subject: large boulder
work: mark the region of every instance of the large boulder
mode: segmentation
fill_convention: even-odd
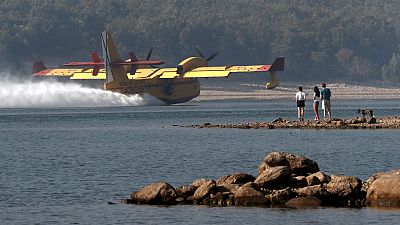
[[[241,173],[237,173],[233,174],[229,174],[218,179],[216,182],[218,186],[223,186],[231,184],[244,184],[249,182],[253,182],[256,178],[253,176],[249,174]]]
[[[210,194],[214,193],[215,190],[217,186],[215,181],[214,180],[210,180],[208,181],[197,188],[193,195],[193,200],[197,201],[199,202],[203,200],[204,198],[209,197]]]
[[[370,186],[367,191],[366,198],[366,204],[369,206],[396,207],[400,207],[400,169],[396,170],[390,171],[389,172],[381,173],[373,180]]]
[[[256,184],[260,187],[266,189],[272,189],[282,187],[288,187],[291,180],[291,171],[289,167],[285,166],[277,166],[268,169],[264,171],[261,175],[258,176],[254,182]]]
[[[176,193],[175,189],[169,184],[165,182],[159,182],[148,185],[142,188],[138,191],[132,193],[131,196],[131,201],[132,203],[143,204],[171,204],[175,203]]]
[[[318,164],[314,161],[303,156],[297,155],[292,154],[284,152],[273,152],[269,154],[264,159],[266,167],[265,168],[267,169],[271,167],[282,166],[288,166],[291,170],[293,174],[306,176],[309,174],[318,172],[319,170]],[[259,167],[259,173],[262,168],[261,164]]]
[[[244,206],[259,205],[263,205],[267,204],[267,200],[264,196],[260,191],[256,190],[257,188],[253,183],[249,183],[247,184],[242,186],[236,191],[235,196],[235,205],[238,206]]]

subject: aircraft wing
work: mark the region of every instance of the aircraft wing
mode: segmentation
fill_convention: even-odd
[[[176,69],[174,70],[164,71],[160,76],[160,78],[165,79],[170,79],[178,77],[187,78],[208,78],[227,77],[232,73],[256,72],[264,72],[269,71],[271,65],[252,65],[248,66],[229,66],[207,67],[199,67],[185,73],[181,75],[177,73],[176,74]]]
[[[69,69],[45,69],[37,72],[33,74],[33,76],[40,77],[70,77],[70,79],[88,79],[92,80],[101,79],[105,79],[105,73],[104,69],[101,69],[99,73],[96,76],[92,75],[93,71],[93,69],[73,68]]]

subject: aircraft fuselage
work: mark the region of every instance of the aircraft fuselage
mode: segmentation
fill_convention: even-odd
[[[107,83],[108,82],[104,83],[104,89],[129,95],[130,94],[140,94],[147,93],[163,101],[168,104],[174,104],[186,102],[190,100],[199,96],[200,90],[200,84],[198,78],[177,78],[175,79],[144,79],[121,81],[115,81]]]

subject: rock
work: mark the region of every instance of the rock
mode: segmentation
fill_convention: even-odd
[[[266,156],[264,161],[267,166],[267,168],[269,167],[284,166],[289,166],[293,174],[300,175],[309,175],[307,174],[318,172],[319,170],[318,164],[314,161],[303,156],[290,154],[291,153],[281,152],[272,152]]]
[[[195,193],[196,189],[194,186],[190,185],[186,185],[175,189],[177,197],[176,201],[179,203],[183,204],[184,203],[192,203],[190,196],[191,197]]]
[[[273,190],[272,193],[267,196],[267,198],[271,203],[272,206],[282,205],[286,203],[289,199],[294,198],[296,194],[293,190],[289,188],[284,188],[286,189],[278,190]]]
[[[264,171],[268,169],[268,167],[265,162],[263,162],[259,164],[258,169],[258,175],[261,175]]]
[[[244,206],[259,205],[263,205],[267,204],[267,201],[263,194],[259,191],[255,189],[254,189],[252,185],[245,185],[241,187],[240,187],[235,194],[235,205],[238,206]]]
[[[339,176],[333,175],[331,176],[331,180],[327,185],[327,189],[331,194],[336,195],[342,197],[353,197],[358,196],[361,192],[362,183],[361,180],[355,177],[349,176]]]
[[[289,167],[285,166],[276,166],[278,167],[273,167],[268,169],[265,171],[259,176],[258,176],[254,182],[256,184],[261,188],[272,189],[276,187],[288,186],[291,179],[291,171]]]
[[[201,201],[208,196],[213,193],[213,192],[216,187],[216,182],[213,180],[209,180],[209,181],[203,184],[198,188],[197,189],[193,195],[193,200],[198,201],[198,202]]]
[[[330,198],[326,200],[326,205],[345,206],[361,206],[362,202],[365,197],[363,195],[361,190],[362,184],[361,180],[355,177],[347,176],[339,176],[331,175],[331,181],[326,185],[327,191],[331,194]]]
[[[311,196],[317,197],[320,199],[325,198],[330,195],[325,186],[321,185],[316,185],[312,186],[308,186],[303,188],[294,189],[294,192],[296,192],[298,196],[304,196],[302,197]]]
[[[210,179],[198,179],[194,181],[193,181],[191,185],[197,189],[198,188],[204,184],[209,182],[210,181],[212,180]]]
[[[321,206],[321,200],[316,197],[312,196],[308,196],[304,197],[299,197],[290,199],[289,201],[285,203],[286,206],[292,208],[312,208]]]
[[[228,192],[235,194],[236,192],[240,187],[240,185],[236,184],[226,184],[223,186],[217,186],[217,191],[220,192],[224,192],[223,189],[224,189]]]
[[[222,186],[230,184],[244,184],[249,182],[253,182],[255,179],[255,177],[251,175],[243,173],[234,173],[236,174],[231,174],[224,176],[220,178],[216,181],[217,185]]]
[[[377,179],[384,174],[386,173],[384,172],[379,172],[374,174],[370,177],[364,182],[363,182],[362,186],[362,190],[363,192],[367,193],[368,190],[372,183]]]
[[[375,124],[377,120],[376,119],[375,117],[372,117],[367,120],[368,124]]]
[[[316,185],[319,184],[326,183],[330,182],[331,178],[323,173],[324,172],[318,171],[320,172],[314,173],[306,177],[307,182],[308,186]]]
[[[293,177],[291,182],[292,184],[291,186],[296,188],[300,188],[304,187],[308,185],[307,180],[305,176],[295,176],[297,177]]]
[[[351,124],[356,124],[365,123],[368,121],[364,118],[355,118],[350,121]]]
[[[279,117],[275,119],[271,122],[274,123],[280,123],[285,122],[285,120]]]
[[[400,169],[380,174],[371,184],[367,191],[366,198],[366,203],[368,206],[389,207],[400,207]]]
[[[175,202],[176,194],[175,189],[169,184],[165,182],[157,182],[144,187],[138,191],[132,193],[131,196],[131,201],[138,204],[172,204]]]

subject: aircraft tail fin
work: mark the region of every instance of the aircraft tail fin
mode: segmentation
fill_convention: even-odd
[[[280,82],[277,78],[276,73],[276,71],[284,71],[284,65],[285,57],[277,57],[271,66],[268,71],[270,72],[270,81],[266,86],[267,89],[272,89],[277,87],[278,85],[279,87]]]
[[[285,57],[278,57],[278,59],[277,57],[271,66],[269,70],[270,72],[277,71],[284,71],[284,65]]]
[[[127,75],[122,65],[118,64],[118,63],[122,62],[120,58],[117,50],[113,40],[111,36],[111,33],[107,31],[103,31],[101,35],[102,42],[102,46],[104,62],[104,66],[106,73],[106,82],[121,81],[128,81]]]
[[[96,53],[98,52],[94,52],[90,55],[92,56],[92,60],[94,63],[98,63],[102,61],[101,60],[98,54]],[[93,74],[93,76],[97,76],[100,70],[100,66],[96,65],[93,68],[92,76]]]
[[[101,60],[97,52],[93,52],[92,54],[91,52],[92,60],[95,64],[96,63],[101,62]]]
[[[32,68],[32,74],[34,74],[47,69],[44,64],[43,61],[36,61],[38,62],[34,62]]]
[[[139,61],[135,53],[135,51],[134,53],[133,51],[129,53],[129,57],[131,61],[131,62],[135,62]]]

